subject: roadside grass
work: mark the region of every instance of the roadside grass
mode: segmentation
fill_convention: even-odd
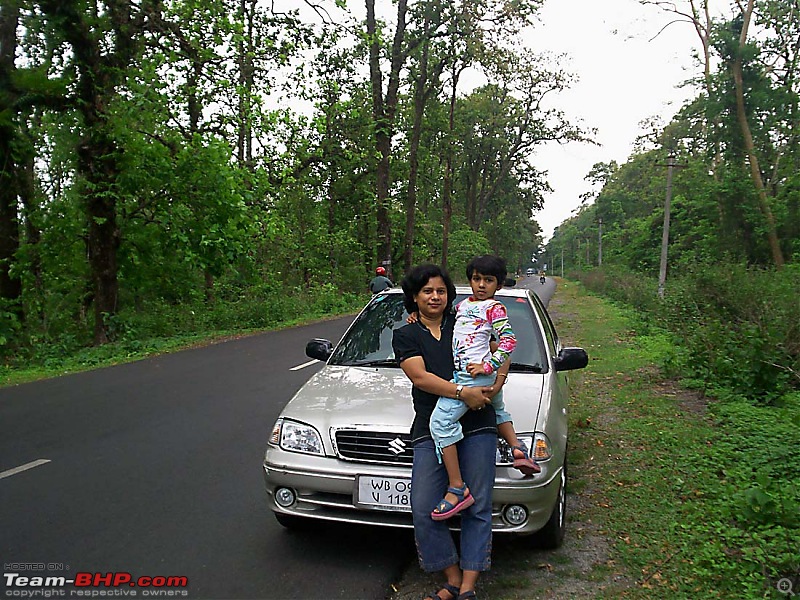
[[[198,346],[206,345],[230,338],[259,333],[257,330],[230,332],[210,332],[166,338],[155,338],[144,340],[124,340],[97,347],[86,347],[72,353],[34,359],[10,360],[0,366],[0,386],[15,385],[139,360],[155,355],[178,351]]]
[[[357,312],[366,301],[365,297],[344,299],[337,307],[324,310],[317,308],[309,309],[299,315],[291,315],[272,321],[269,326],[233,328],[222,327],[187,333],[178,333],[162,336],[141,334],[141,339],[135,335],[127,335],[116,341],[100,346],[73,347],[73,345],[53,343],[16,356],[6,356],[0,364],[0,387],[14,385],[131,362],[158,355],[216,343],[227,340],[310,323]],[[227,318],[225,322],[236,321]],[[187,319],[191,318],[187,309]]]
[[[583,346],[591,356],[588,368],[570,375],[571,389],[567,540],[559,550],[530,552],[521,542],[496,544],[492,571],[480,583],[483,597],[494,599],[576,598],[785,598],[778,589],[790,580],[796,593],[800,585],[800,518],[797,474],[800,464],[800,398],[788,398],[780,408],[757,406],[734,397],[710,399],[663,375],[662,365],[674,360],[676,350],[667,334],[647,324],[636,312],[588,293],[578,282],[559,280],[559,289],[549,308],[564,345]]]

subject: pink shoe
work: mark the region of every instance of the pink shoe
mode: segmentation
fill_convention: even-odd
[[[522,443],[518,446],[511,447],[512,453],[514,457],[513,467],[519,469],[525,476],[530,476],[541,472],[541,467],[534,461],[529,456],[527,447]],[[522,452],[523,456],[522,458],[517,458],[513,453],[514,450],[518,450]]]

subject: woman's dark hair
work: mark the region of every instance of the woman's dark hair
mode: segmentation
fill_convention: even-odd
[[[483,275],[489,275],[494,276],[501,287],[507,276],[507,269],[506,262],[503,258],[493,255],[475,256],[466,267],[467,280],[471,280],[473,273],[477,272]]]
[[[415,267],[406,275],[401,284],[404,294],[404,307],[409,314],[418,310],[418,306],[414,300],[414,298],[430,280],[435,277],[441,277],[443,280],[447,289],[447,302],[445,308],[445,313],[450,312],[456,293],[455,287],[451,279],[446,270],[439,266],[434,264],[422,264]]]

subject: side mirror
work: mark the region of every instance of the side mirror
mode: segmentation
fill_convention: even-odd
[[[556,371],[564,371],[585,368],[588,363],[588,355],[583,348],[573,347],[569,347],[567,348],[563,348],[555,360],[555,367]]]
[[[306,348],[306,355],[311,358],[326,362],[330,357],[333,351],[333,345],[329,340],[316,338],[318,339],[313,339],[308,342]]]

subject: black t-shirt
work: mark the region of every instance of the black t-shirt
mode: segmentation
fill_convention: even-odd
[[[426,370],[448,381],[452,381],[454,368],[452,349],[452,339],[455,320],[455,315],[447,313],[444,317],[441,328],[441,339],[437,340],[420,321],[404,326],[393,333],[393,347],[395,356],[399,362],[412,357],[421,356],[425,362]],[[412,425],[411,438],[413,443],[430,437],[429,421],[439,396],[424,391],[412,386],[412,395],[415,417]],[[481,431],[496,431],[495,416],[494,410],[468,410],[460,420],[464,436]]]

